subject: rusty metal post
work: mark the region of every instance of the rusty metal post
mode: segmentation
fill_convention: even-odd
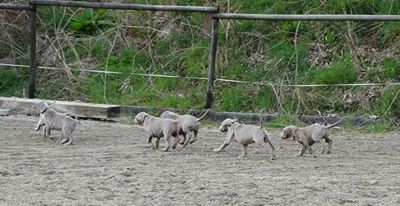
[[[211,46],[209,58],[208,73],[208,78],[206,102],[205,109],[211,108],[213,101],[213,89],[215,77],[215,70],[217,51],[218,30],[219,19],[217,18],[212,18],[212,29]]]
[[[30,28],[30,70],[29,79],[28,94],[28,98],[35,98],[35,91],[36,71],[37,67],[36,62],[36,16],[37,14],[36,5],[32,5],[32,7],[30,11],[29,10]]]

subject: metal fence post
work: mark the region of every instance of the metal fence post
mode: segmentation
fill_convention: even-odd
[[[32,5],[32,7],[30,11],[29,10],[30,28],[30,66],[29,83],[28,94],[28,98],[35,98],[35,91],[36,71],[37,66],[36,63],[36,16],[37,14],[36,5]]]
[[[215,67],[216,63],[217,47],[218,33],[218,29],[219,19],[217,18],[212,18],[212,29],[211,46],[209,59],[208,72],[207,97],[206,102],[205,109],[211,108],[213,101],[213,89],[215,77]]]

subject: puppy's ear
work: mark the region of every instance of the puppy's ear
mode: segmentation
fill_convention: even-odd
[[[296,140],[296,139],[298,135],[299,128],[294,128],[292,133],[292,137],[293,139],[291,140]]]
[[[240,119],[237,118],[233,119],[233,122],[238,122],[239,120]]]

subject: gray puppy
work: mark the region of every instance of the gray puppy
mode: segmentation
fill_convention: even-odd
[[[148,114],[144,112],[139,112],[135,117],[135,122],[141,125],[143,125],[148,136],[148,144],[154,149],[158,149],[159,145],[159,142],[161,137],[165,137],[166,139],[166,147],[161,151],[168,151],[172,144],[172,148],[175,149],[179,140],[178,139],[178,122],[174,120],[155,117]],[[152,140],[152,138],[156,138],[156,143],[157,144],[153,145]],[[175,141],[171,144],[171,137],[175,137],[174,138]]]
[[[227,146],[233,141],[235,141],[243,145],[243,153],[239,157],[239,158],[247,156],[247,148],[249,144],[255,143],[264,147],[270,147],[272,151],[271,160],[276,159],[275,153],[275,149],[268,137],[268,135],[264,128],[264,123],[260,115],[260,125],[258,126],[251,125],[247,125],[239,123],[237,119],[225,119],[221,124],[219,130],[222,132],[227,132],[226,138],[224,142],[218,149],[214,149],[215,152],[219,152]]]
[[[41,101],[33,105],[32,109],[40,113],[39,121],[34,131],[37,131],[44,125],[44,138],[49,137],[51,130],[61,130],[61,136],[58,140],[59,143],[67,145],[71,144],[73,141],[72,134],[76,127],[79,122],[76,120],[64,114],[59,113],[50,108],[49,104],[45,101]]]
[[[197,118],[191,115],[180,115],[176,113],[169,111],[165,111],[159,116],[162,118],[172,119],[178,121],[178,124],[179,134],[183,136],[183,140],[179,144],[183,144],[184,148],[189,142],[191,144],[197,141],[198,137],[197,137],[200,126],[200,122],[207,114],[209,110],[207,109],[203,115],[201,117]],[[187,139],[187,136],[192,134],[193,131],[193,138],[194,139],[190,140],[190,136]]]
[[[339,120],[339,121],[333,124],[326,126],[316,123],[303,128],[299,128],[295,126],[288,126],[283,129],[280,135],[281,139],[287,139],[291,138],[291,139],[296,141],[303,146],[300,152],[295,156],[302,156],[307,149],[311,155],[315,158],[315,156],[311,147],[315,142],[319,142],[324,139],[328,146],[328,154],[332,152],[332,145],[333,141],[329,138],[330,132],[330,128],[332,128],[339,124],[343,120]],[[325,153],[325,147],[323,147],[321,153]]]

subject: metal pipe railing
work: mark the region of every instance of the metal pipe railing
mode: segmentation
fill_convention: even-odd
[[[312,15],[308,15],[286,14],[254,14],[232,13],[218,13],[213,15],[213,18],[224,19],[248,20],[256,20],[279,21],[400,21],[400,15],[352,15],[342,14],[332,15],[328,14]]]
[[[30,10],[32,9],[32,5],[28,4],[14,4],[4,3],[0,3],[0,9],[17,10]]]
[[[168,11],[189,12],[193,12],[214,13],[218,11],[216,7],[192,6],[186,6],[164,5],[157,5],[135,4],[109,3],[87,2],[77,1],[55,0],[31,0],[31,4],[37,5],[58,6],[76,7],[85,8],[107,9],[130,10],[137,10],[160,11]]]

